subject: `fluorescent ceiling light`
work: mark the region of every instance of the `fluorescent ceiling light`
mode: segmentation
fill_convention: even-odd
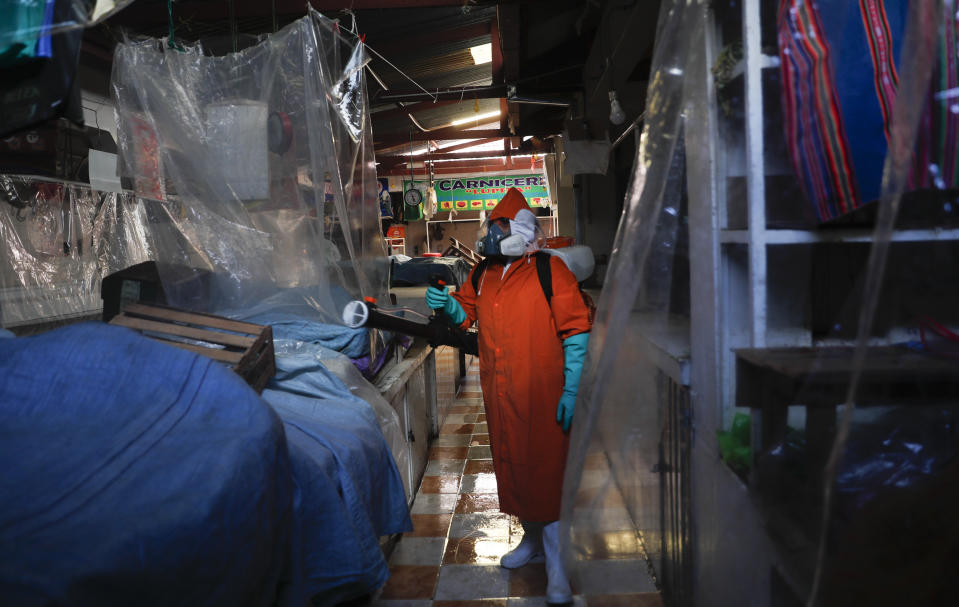
[[[479,65],[492,62],[492,47],[491,43],[482,44],[482,45],[474,46],[469,49],[475,64]]]
[[[495,156],[489,156],[469,159],[472,161],[479,160],[500,160],[505,162],[506,156],[499,155]],[[432,161],[436,163],[449,162],[463,162],[462,159],[437,158]],[[521,158],[531,158],[534,154],[516,154],[510,157],[514,159]]]
[[[451,126],[456,126],[499,116],[500,114],[500,110],[497,110],[480,114],[475,114],[468,117],[455,120],[450,123]]]

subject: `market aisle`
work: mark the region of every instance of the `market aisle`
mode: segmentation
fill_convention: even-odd
[[[396,545],[390,560],[391,578],[371,605],[375,607],[529,607],[545,605],[546,573],[542,558],[512,572],[499,567],[499,558],[518,544],[522,536],[522,528],[514,517],[500,513],[478,374],[478,363],[474,359],[460,392],[447,411],[439,411],[444,422],[430,452],[430,460],[412,508],[414,531],[406,534]],[[599,596],[575,596],[575,607],[662,607],[662,600],[648,579],[634,581],[617,579],[610,582],[618,594]],[[616,569],[616,560],[595,563],[608,563],[611,574]]]

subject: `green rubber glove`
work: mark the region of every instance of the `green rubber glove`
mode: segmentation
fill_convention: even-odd
[[[564,388],[557,407],[557,422],[561,422],[564,432],[569,430],[575,406],[579,383],[586,354],[589,337],[589,333],[581,333],[569,337],[563,341],[564,357]]]
[[[432,286],[427,288],[426,293],[426,300],[427,304],[431,309],[438,310],[442,310],[452,321],[456,325],[460,325],[466,318],[466,314],[458,301],[450,296],[449,291],[445,288],[437,288]]]

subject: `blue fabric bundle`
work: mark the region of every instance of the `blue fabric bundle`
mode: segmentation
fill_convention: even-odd
[[[0,458],[6,470],[0,484],[0,604],[193,605],[303,605],[311,596],[315,605],[328,605],[376,590],[389,576],[378,537],[412,529],[402,481],[373,409],[321,364],[323,346],[305,343],[294,353],[277,356],[278,373],[260,398],[232,371],[208,358],[149,340],[126,329],[96,323],[68,327],[30,338],[0,339]]]
[[[279,290],[251,307],[217,311],[222,315],[257,324],[272,325],[274,340],[293,340],[317,344],[342,353],[350,358],[357,359],[369,354],[369,334],[365,328],[352,329],[338,323],[334,324],[323,322],[324,316],[319,310],[321,306],[316,300],[315,289],[306,287]],[[341,311],[352,298],[342,289],[330,288],[330,306]]]
[[[294,526],[294,485],[284,432],[278,416],[234,373],[208,358],[148,340],[126,329],[96,323],[66,327],[36,337],[0,340],[0,457],[4,470],[0,483],[0,601],[4,605],[247,605],[302,604],[303,598],[291,561]]]
[[[274,340],[290,340],[316,344],[342,353],[350,358],[356,359],[369,354],[369,335],[366,328],[351,329],[346,326],[324,323],[284,312],[267,312],[249,316],[242,316],[243,321],[263,325],[271,325],[273,332]]]
[[[305,586],[315,605],[330,605],[374,590],[386,582],[389,572],[378,541],[379,536],[412,530],[402,481],[371,406],[356,396],[309,351],[323,347],[306,345],[296,354],[277,356],[277,374],[262,395],[283,419],[295,476],[302,495],[298,508],[298,536],[302,542]]]

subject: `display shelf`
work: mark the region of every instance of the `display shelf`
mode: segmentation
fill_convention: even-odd
[[[737,5],[711,5],[702,39],[685,74],[684,143],[689,199],[689,244],[692,362],[689,366],[697,435],[700,493],[717,503],[698,504],[704,551],[697,560],[704,575],[727,575],[747,561],[752,573],[735,580],[763,587],[741,591],[748,600],[723,604],[806,604],[818,565],[831,563],[818,555],[824,502],[822,467],[835,441],[838,413],[853,381],[857,381],[857,406],[900,404],[911,416],[923,403],[959,402],[959,362],[923,355],[893,344],[920,340],[915,318],[930,315],[952,329],[959,291],[953,279],[959,254],[959,192],[938,189],[916,190],[902,198],[878,294],[866,289],[873,242],[877,242],[878,203],[869,203],[828,223],[816,224],[788,161],[780,105],[778,63],[773,56],[778,4],[749,0]],[[779,454],[755,462],[745,486],[719,458],[713,431],[730,428],[738,407],[748,408],[755,456],[783,444]],[[814,473],[783,474],[789,406],[803,414],[802,446],[795,449]],[[866,291],[877,305],[870,327],[867,356],[861,365],[853,356]],[[661,368],[666,368],[675,350],[650,335],[648,349]],[[724,55],[741,42],[744,57],[724,73],[718,74]],[[789,597],[769,591],[765,583],[778,575],[785,581]],[[721,551],[709,552],[727,538],[750,538],[741,546],[724,545]],[[756,509],[744,515],[743,494]],[[890,408],[873,407],[863,410],[871,416]],[[722,520],[721,531],[713,530],[713,520]]]
[[[867,228],[830,228],[819,230],[776,229],[765,229],[763,241],[768,245],[816,244],[829,242],[868,243],[873,242],[874,230]],[[894,242],[922,242],[959,240],[959,228],[930,228],[926,229],[902,229],[892,232],[890,240]],[[722,230],[719,237],[722,244],[749,244],[751,231],[744,229]]]

